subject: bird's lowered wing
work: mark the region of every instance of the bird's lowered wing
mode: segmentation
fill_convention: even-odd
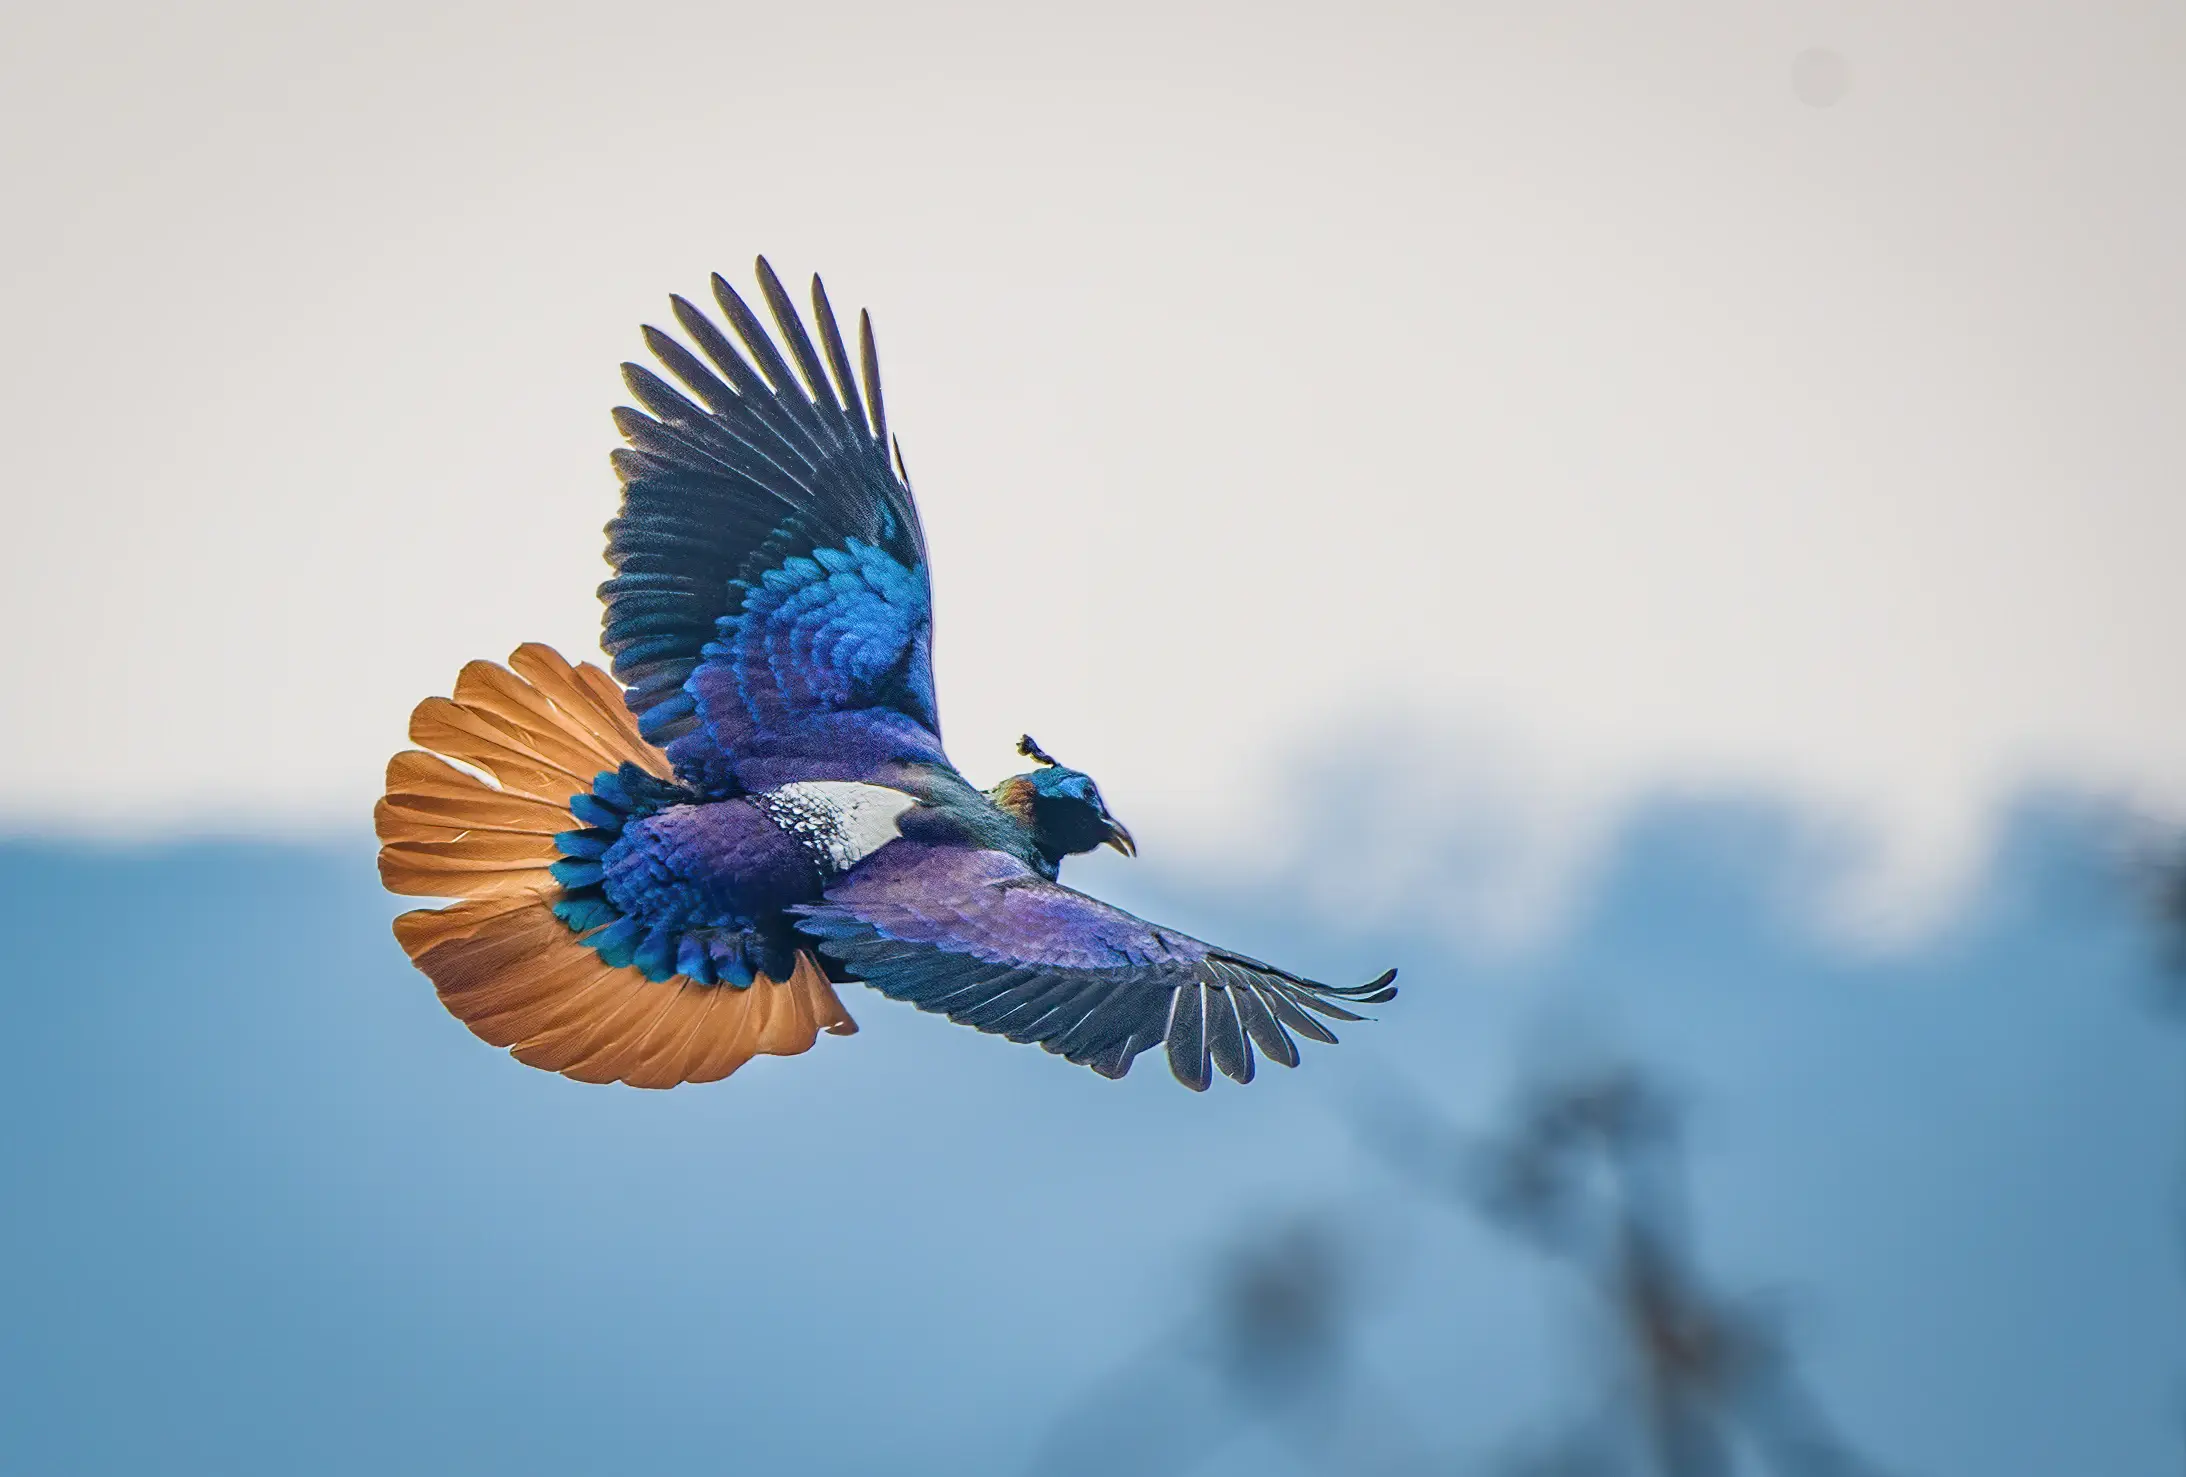
[[[685,780],[722,794],[799,780],[860,778],[893,759],[942,760],[930,662],[930,600],[923,535],[909,489],[893,469],[870,322],[860,317],[861,383],[819,279],[811,285],[819,347],[778,278],[761,258],[759,284],[787,354],[727,281],[713,277],[714,296],[743,346],[741,351],[702,311],[680,297],[672,300],[676,317],[704,360],[658,329],[645,329],[648,345],[689,396],[640,365],[624,365],[626,382],[644,409],[616,412],[629,447],[613,456],[625,488],[620,515],[609,524],[603,643],[646,739],[665,747]]]
[[[1252,1079],[1257,1051],[1290,1067],[1299,1060],[1292,1032],[1330,1043],[1337,1038],[1315,1016],[1360,1020],[1339,1002],[1378,1003],[1394,996],[1394,970],[1361,987],[1324,986],[1145,921],[1043,877],[1006,853],[933,846],[905,839],[883,849],[831,887],[822,901],[796,910],[823,952],[884,993],[1014,1041],[1030,1042],[1110,1077],[1122,1077],[1140,1052],[1164,1042],[1174,1075],[1195,1091],[1210,1085],[1212,1067],[1242,1083]]]

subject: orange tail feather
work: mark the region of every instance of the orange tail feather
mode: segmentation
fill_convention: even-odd
[[[671,774],[664,755],[641,738],[612,678],[589,663],[572,666],[548,647],[530,643],[514,652],[507,668],[480,661],[464,667],[452,699],[428,698],[413,714],[410,737],[426,749],[399,752],[388,765],[386,794],[374,809],[382,882],[398,894],[461,899],[448,908],[409,911],[394,922],[397,942],[434,984],[445,1006],[476,1034],[531,1065],[583,1080],[659,1088],[726,1077],[755,1055],[796,1055],[811,1048],[819,1031],[848,1035],[857,1029],[813,955],[800,951],[788,980],[759,977],[750,988],[647,979],[638,969],[608,966],[554,915],[556,833],[581,827],[568,806],[601,772],[631,761],[664,778]]]

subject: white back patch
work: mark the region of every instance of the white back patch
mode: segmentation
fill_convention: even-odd
[[[804,781],[785,785],[752,799],[778,826],[803,844],[825,872],[836,875],[900,837],[899,817],[918,803],[911,795],[888,787],[852,781]]]

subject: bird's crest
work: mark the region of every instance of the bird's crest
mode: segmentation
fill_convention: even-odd
[[[1059,762],[1043,750],[1030,735],[1021,735],[1017,748],[1020,755],[1028,758],[1043,766],[1050,767],[1062,767]]]

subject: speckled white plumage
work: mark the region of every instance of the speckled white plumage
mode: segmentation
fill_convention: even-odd
[[[825,875],[838,875],[900,837],[899,818],[918,802],[911,795],[888,787],[854,781],[806,781],[787,784],[752,799],[779,826],[805,846]]]

